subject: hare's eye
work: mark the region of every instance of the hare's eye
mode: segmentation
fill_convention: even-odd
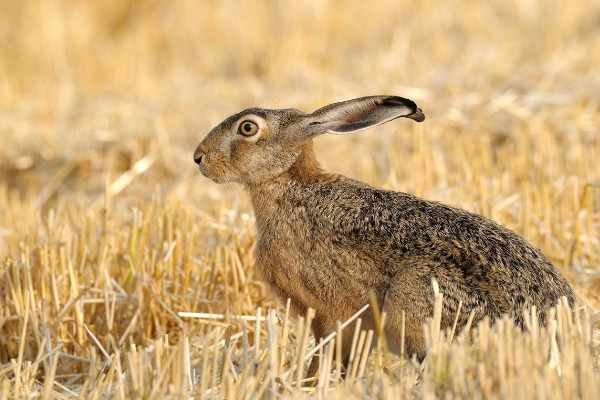
[[[252,136],[256,134],[258,130],[258,128],[257,124],[251,121],[244,121],[240,124],[239,128],[239,132],[243,135],[246,136]]]

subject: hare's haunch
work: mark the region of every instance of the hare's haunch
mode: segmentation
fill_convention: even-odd
[[[245,110],[228,118],[212,130],[196,149],[194,159],[203,175],[218,183],[235,182],[243,184],[251,198],[257,224],[256,268],[263,279],[281,299],[290,298],[295,311],[303,313],[310,307],[316,311],[312,326],[317,341],[336,329],[336,321],[344,321],[369,302],[370,292],[374,293],[387,318],[385,332],[390,348],[400,353],[402,310],[406,317],[404,353],[423,358],[425,353],[422,325],[432,313],[434,300],[432,278],[437,281],[444,298],[441,328],[452,327],[460,302],[459,329],[473,312],[475,323],[487,316],[493,320],[507,313],[522,327],[525,311],[536,305],[541,323],[545,325],[545,312],[564,295],[572,305],[576,298],[568,282],[539,250],[513,232],[482,216],[403,193],[377,189],[359,181],[324,171],[316,160],[312,148],[312,138],[324,133],[348,134],[403,117],[422,122],[426,117],[412,100],[393,96],[371,96],[329,105],[309,114],[293,109],[273,110],[254,108]],[[343,334],[343,352],[348,356],[353,326]],[[374,328],[373,315],[367,311],[363,317],[363,328]]]

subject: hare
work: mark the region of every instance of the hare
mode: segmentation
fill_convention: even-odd
[[[203,175],[218,183],[239,182],[249,194],[256,218],[257,238],[255,249],[256,268],[260,276],[281,299],[289,298],[296,312],[305,313],[309,307],[316,311],[312,326],[317,341],[336,329],[336,321],[344,321],[369,302],[371,291],[387,316],[384,332],[391,350],[400,354],[402,311],[405,313],[405,354],[423,360],[426,351],[422,325],[432,315],[434,299],[432,279],[436,279],[444,298],[441,328],[452,327],[461,301],[462,307],[458,317],[458,328],[464,326],[472,312],[475,323],[488,316],[492,321],[504,315],[512,317],[518,325],[524,327],[524,311],[536,305],[540,323],[545,324],[545,312],[564,296],[573,305],[576,297],[568,282],[540,251],[518,235],[483,216],[404,193],[377,189],[357,180],[324,171],[315,158],[311,140],[322,133],[349,134],[403,117],[422,122],[426,117],[412,100],[396,96],[370,96],[328,105],[309,114],[293,109],[276,110],[251,108],[229,117],[213,129],[194,151],[194,159]],[[363,316],[363,328],[375,329],[374,315],[367,310]],[[347,362],[352,334],[344,334],[342,340],[343,356]],[[319,363],[314,358],[309,371],[315,374]]]

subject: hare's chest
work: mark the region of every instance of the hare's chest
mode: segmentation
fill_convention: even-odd
[[[309,306],[318,310],[337,304],[356,303],[359,308],[368,298],[369,290],[382,282],[386,278],[374,272],[373,260],[365,259],[354,249],[337,247],[331,235],[326,235],[308,224],[301,227],[280,226],[276,229],[259,231],[255,252],[256,268],[262,280],[283,300],[290,298],[299,311]]]
[[[310,290],[306,290],[303,269],[304,269],[302,257],[293,244],[288,242],[287,245],[278,241],[268,240],[258,240],[255,249],[255,253],[256,269],[261,280],[267,284],[272,292],[281,300],[285,303],[288,298],[291,299],[295,311],[303,315],[308,307],[316,308],[314,302],[309,298]]]
[[[297,291],[295,287],[300,282],[303,266],[306,262],[307,255],[300,249],[292,234],[284,230],[259,231],[255,251],[256,268],[262,280],[269,284],[274,289],[283,290],[287,292]]]

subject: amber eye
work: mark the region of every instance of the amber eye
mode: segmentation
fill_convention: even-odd
[[[247,136],[252,136],[256,134],[258,130],[258,128],[257,124],[251,121],[247,120],[241,123],[239,127],[239,131],[242,135]]]

